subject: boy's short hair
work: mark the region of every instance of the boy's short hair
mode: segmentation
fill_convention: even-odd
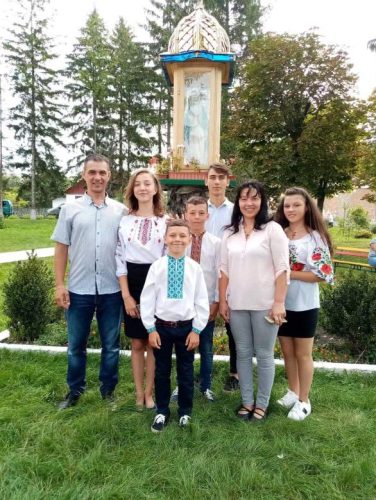
[[[166,225],[166,230],[165,234],[167,234],[169,228],[174,227],[185,227],[187,228],[189,233],[190,233],[190,230],[188,222],[182,219],[172,219],[168,221]]]
[[[208,169],[207,174],[209,174],[209,172],[212,168],[213,169],[218,173],[224,174],[228,178],[231,174],[229,167],[225,164],[217,162],[212,164],[211,164]]]
[[[205,205],[208,210],[208,203],[206,198],[202,196],[196,195],[192,196],[185,202],[185,211],[186,211],[189,204],[192,205]]]

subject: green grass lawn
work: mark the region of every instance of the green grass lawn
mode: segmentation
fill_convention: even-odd
[[[66,364],[65,356],[0,351],[0,498],[35,499],[59,498],[64,499],[213,499],[368,499],[375,498],[376,478],[374,471],[376,459],[376,376],[323,373],[316,373],[312,395],[313,412],[310,418],[300,423],[286,420],[286,412],[274,403],[286,388],[282,370],[278,370],[270,407],[270,416],[264,424],[254,426],[237,420],[233,412],[239,401],[239,394],[225,395],[221,390],[227,366],[216,363],[214,374],[214,389],[218,396],[217,403],[209,404],[196,394],[192,429],[183,431],[178,426],[174,406],[170,424],[160,436],[150,433],[152,411],[135,412],[129,360],[121,358],[121,380],[117,392],[118,409],[113,411],[99,399],[97,382],[98,356],[88,356],[88,390],[76,407],[60,413],[55,407],[63,395]]]
[[[54,245],[50,238],[56,223],[56,218],[46,218],[34,220],[14,218],[5,219],[5,228],[0,230],[0,252],[4,252],[22,250],[50,247]]]

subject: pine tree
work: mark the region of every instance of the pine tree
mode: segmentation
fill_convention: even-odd
[[[152,108],[151,95],[151,70],[147,67],[142,49],[134,40],[130,30],[125,24],[121,17],[111,37],[111,65],[110,90],[112,122],[115,133],[114,165],[118,168],[118,185],[124,188],[132,168],[144,165],[150,155],[150,150],[154,141],[151,135],[152,126],[155,121],[155,112]]]
[[[9,39],[4,42],[5,57],[11,68],[10,79],[16,103],[10,110],[9,119],[9,127],[14,130],[14,135],[18,145],[13,165],[22,169],[30,184],[31,212],[31,217],[36,218],[36,199],[37,193],[41,186],[38,182],[38,177],[43,169],[54,165],[55,172],[60,176],[61,172],[56,160],[54,146],[63,145],[61,141],[61,133],[63,125],[62,115],[63,107],[59,102],[60,92],[58,88],[59,72],[53,69],[53,63],[56,57],[51,39],[47,33],[49,19],[45,15],[48,0],[18,0],[19,11],[17,15],[18,20],[9,31]]]
[[[73,103],[70,112],[72,119],[70,126],[70,136],[73,141],[73,147],[77,155],[74,161],[79,162],[90,152],[97,152],[111,157],[114,150],[114,134],[111,126],[109,94],[111,48],[108,41],[109,35],[102,19],[96,10],[92,11],[85,25],[81,30],[81,34],[73,48],[72,54],[67,57],[68,61],[66,74],[70,82],[65,86],[68,99]]]

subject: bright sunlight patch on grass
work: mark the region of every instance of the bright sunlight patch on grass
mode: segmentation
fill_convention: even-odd
[[[239,394],[223,394],[222,389],[228,366],[215,363],[214,390],[219,398],[211,405],[196,394],[192,428],[186,432],[177,427],[176,408],[173,406],[171,423],[161,435],[151,434],[150,427],[153,413],[146,410],[140,413],[135,410],[129,360],[121,358],[121,380],[117,392],[118,410],[112,411],[99,397],[97,378],[99,357],[88,356],[88,390],[76,407],[62,412],[56,411],[56,405],[63,395],[66,364],[65,356],[0,351],[0,498],[80,498],[217,499],[309,499],[373,498],[376,490],[374,467],[376,460],[376,378],[372,376],[324,373],[316,373],[312,395],[313,412],[310,418],[300,423],[286,420],[286,411],[276,405],[275,400],[286,390],[282,370],[278,370],[268,419],[264,424],[254,426],[237,420],[233,412],[239,402]]]

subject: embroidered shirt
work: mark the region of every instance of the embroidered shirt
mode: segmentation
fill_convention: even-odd
[[[203,236],[204,233],[203,233],[199,235],[193,234],[191,235],[192,241],[191,239],[191,244],[190,257],[198,263],[200,263],[201,253],[202,240]]]
[[[328,247],[317,232],[313,231],[302,238],[295,240],[289,240],[289,251],[290,267],[292,271],[310,271],[330,284],[333,284],[334,280],[333,267]],[[301,281],[292,279],[288,291],[286,299],[286,309],[293,311],[304,311],[320,307],[319,290],[319,284]]]
[[[159,217],[155,216],[149,217],[142,217],[131,214],[121,218],[118,236],[118,244],[116,250],[116,276],[127,275],[127,269],[126,262],[130,262],[138,264],[150,264],[163,255],[164,251],[164,236],[166,228],[166,216]]]
[[[188,257],[183,257],[179,259],[166,255],[153,263],[149,270],[140,300],[140,309],[142,322],[149,333],[155,330],[155,316],[166,321],[183,321],[193,319],[193,330],[199,333],[205,328],[209,315],[209,304],[203,272],[199,264]]]
[[[227,292],[228,307],[233,310],[269,310],[274,302],[275,280],[281,273],[286,272],[286,280],[289,281],[288,240],[281,226],[272,220],[263,226],[262,230],[254,230],[247,239],[241,223],[239,233],[233,234],[231,230],[226,230],[222,241],[220,270],[228,277],[229,281]]]
[[[208,206],[209,218],[206,222],[205,227],[206,231],[212,234],[221,239],[222,239],[225,230],[225,226],[231,223],[231,218],[233,210],[234,204],[226,198],[224,201],[218,208],[208,199]]]
[[[115,255],[119,222],[127,211],[124,205],[106,196],[103,205],[96,206],[90,196],[86,194],[84,196],[62,206],[57,224],[50,239],[63,244],[69,246],[69,267],[68,288],[71,292],[83,295],[108,294],[118,292],[120,289],[116,274]]]
[[[218,286],[218,279],[220,263],[221,245],[221,240],[208,232],[205,232],[202,236],[201,240],[200,257],[200,265],[203,271],[207,289],[209,301],[209,304],[219,301]],[[192,248],[189,246],[186,251],[186,255],[192,255],[193,241],[194,241],[192,237]]]

